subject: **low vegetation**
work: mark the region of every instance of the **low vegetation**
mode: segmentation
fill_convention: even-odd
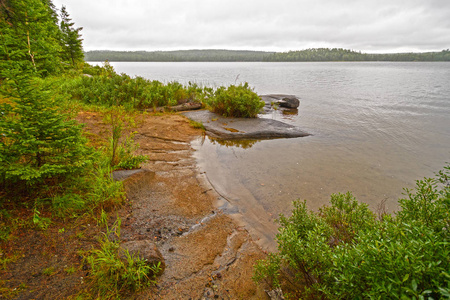
[[[450,187],[449,182],[450,168],[448,165],[436,178],[417,181],[416,191],[406,190],[406,198],[399,200],[400,209],[394,216],[382,213],[377,217],[368,209],[367,205],[357,202],[351,193],[331,195],[331,206],[325,206],[318,213],[307,210],[305,201],[294,201],[294,209],[290,217],[280,216],[280,228],[277,237],[279,252],[269,255],[267,259],[259,262],[255,268],[255,280],[268,282],[271,286],[282,287],[288,299],[371,299],[375,298],[416,299],[442,299],[450,297],[450,248],[449,244],[450,208]]]
[[[172,82],[165,84],[158,81],[152,81],[139,77],[132,78],[125,74],[118,75],[107,61],[103,67],[85,67],[84,72],[94,74],[89,76],[79,75],[66,78],[59,84],[61,93],[65,93],[67,97],[83,103],[111,107],[121,106],[128,110],[151,110],[157,107],[168,107],[189,102],[195,102],[200,103],[216,113],[228,117],[234,117],[255,118],[265,104],[247,83],[214,89],[207,87],[201,87],[194,83],[184,86],[177,82]]]
[[[75,76],[67,76],[60,82],[60,93],[66,93],[72,99],[88,104],[107,106],[122,106],[129,110],[135,109],[142,110],[157,107],[172,106],[188,102],[202,102],[208,94],[209,89],[199,87],[195,82],[184,86],[177,82],[172,82],[165,84],[155,80],[152,81],[139,77],[132,78],[125,74],[117,74],[112,67],[107,61],[102,68],[99,66],[93,67],[86,65],[83,72],[88,75],[75,74]]]
[[[248,83],[245,83],[238,86],[232,85],[227,88],[223,87],[219,87],[214,93],[213,96],[208,99],[208,103],[213,112],[217,113],[226,117],[235,117],[252,118],[256,117],[265,104],[257,94],[249,87]]]
[[[126,250],[122,250],[119,245],[121,220],[119,218],[114,225],[112,233],[107,227],[107,231],[100,241],[101,246],[100,249],[93,249],[86,257],[86,261],[91,267],[91,280],[95,291],[101,299],[120,299],[124,294],[138,291],[156,283],[156,276],[160,271],[160,265],[149,265],[146,260],[141,259],[137,256],[133,256]],[[110,238],[113,234],[114,238]]]

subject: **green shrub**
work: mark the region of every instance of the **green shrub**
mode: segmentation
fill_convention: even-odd
[[[207,101],[211,108],[214,112],[227,117],[237,117],[252,118],[256,117],[265,104],[257,94],[245,83],[238,86],[232,85],[227,88],[223,87],[219,87]]]
[[[122,106],[129,109],[145,109],[154,107],[171,106],[190,101],[198,102],[202,102],[206,94],[204,90],[197,85],[190,83],[187,87],[177,82],[171,82],[164,84],[155,80],[152,81],[139,77],[132,78],[125,74],[117,74],[112,66],[107,63],[102,67],[85,67],[84,71],[91,76],[82,75],[84,76],[67,77],[65,81],[61,86],[60,93],[68,93],[72,99],[80,100],[85,103],[107,106]]]
[[[264,279],[274,285],[282,286],[286,293],[304,298],[347,299],[385,299],[389,298],[402,299],[435,299],[448,297],[450,293],[450,249],[449,245],[450,203],[448,179],[449,166],[435,179],[418,180],[415,192],[407,190],[407,198],[398,200],[401,208],[396,216],[384,215],[378,220],[365,204],[358,203],[350,193],[332,195],[331,206],[324,207],[318,213],[307,210],[305,201],[294,201],[294,209],[290,217],[281,216],[279,233],[277,237],[279,252],[260,262],[255,267],[255,280],[260,281]]]
[[[70,97],[88,104],[93,104],[107,106],[122,106],[128,109],[146,109],[157,107],[172,106],[188,102],[207,103],[213,111],[222,115],[232,117],[256,117],[265,104],[256,93],[246,83],[238,86],[220,87],[214,91],[212,88],[202,87],[190,82],[186,87],[176,81],[165,84],[155,80],[151,81],[140,77],[132,78],[125,74],[117,74],[111,65],[105,63],[104,67],[85,67],[85,72],[92,75],[67,77],[60,89],[61,93],[68,93]]]
[[[91,272],[89,276],[93,283],[94,292],[97,292],[101,299],[116,299],[127,292],[136,291],[156,283],[155,276],[159,273],[160,269],[159,265],[153,266],[146,263],[148,262],[139,258],[140,257],[131,256],[128,251],[125,251],[125,259],[121,258],[118,239],[120,238],[120,218],[115,225],[115,234],[117,239],[113,241],[110,240],[111,233],[108,229],[100,243],[101,248],[92,250],[86,260],[91,267]]]

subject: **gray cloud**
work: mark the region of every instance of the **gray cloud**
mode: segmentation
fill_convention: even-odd
[[[307,0],[230,0],[226,1],[218,0],[114,0],[52,0],[59,9],[64,4],[78,27],[82,25],[85,50],[107,49],[114,50],[160,50],[213,48],[287,51],[316,47],[339,47],[371,52],[422,51],[440,50],[450,48],[450,1],[446,0]]]

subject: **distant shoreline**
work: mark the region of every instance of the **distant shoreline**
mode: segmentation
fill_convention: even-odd
[[[121,51],[97,50],[85,52],[85,60],[94,62],[99,61],[122,62],[336,62],[381,61],[404,62],[423,62],[450,61],[450,50],[446,49],[439,52],[407,53],[372,54],[337,48],[332,49],[326,48],[317,48],[298,51],[280,52],[272,52],[241,50],[189,50],[167,51]]]

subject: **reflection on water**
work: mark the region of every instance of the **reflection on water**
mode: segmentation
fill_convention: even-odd
[[[408,182],[395,177],[384,170],[386,164],[367,161],[362,154],[349,156],[347,147],[334,146],[324,142],[322,137],[315,136],[293,139],[262,140],[247,149],[232,145],[224,146],[207,138],[201,146],[199,140],[194,145],[199,166],[206,174],[214,188],[234,206],[239,208],[238,212],[248,227],[255,231],[255,235],[260,238],[262,245],[275,250],[273,239],[276,233],[276,226],[269,231],[266,226],[271,226],[280,213],[289,214],[292,208],[291,202],[296,199],[306,199],[310,209],[316,209],[328,203],[332,193],[352,191],[357,199],[370,204],[371,209],[375,209],[380,202],[385,201],[389,212],[397,208],[396,199],[402,195],[402,187],[412,187]]]
[[[282,109],[282,114],[286,116],[297,116],[298,114],[298,109],[284,109],[283,111]]]
[[[245,149],[251,148],[254,144],[258,142],[260,140],[230,140],[218,139],[210,137],[208,137],[212,144],[218,144],[222,146],[229,147],[237,147]]]

